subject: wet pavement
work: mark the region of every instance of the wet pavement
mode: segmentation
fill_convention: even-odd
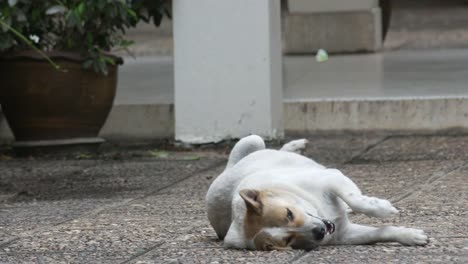
[[[331,136],[309,137],[310,145],[305,153],[326,165],[339,168],[359,185],[364,193],[390,199],[400,211],[399,215],[388,219],[375,219],[360,215],[352,215],[352,219],[367,224],[392,224],[425,229],[431,239],[426,247],[407,247],[392,243],[366,246],[327,246],[308,252],[299,250],[264,252],[224,249],[208,222],[204,207],[204,195],[211,182],[223,170],[229,149],[228,145],[181,150],[173,147],[144,145],[139,147],[117,146],[106,148],[99,154],[77,153],[61,156],[41,156],[13,158],[9,149],[0,151],[0,263],[468,263],[468,227],[467,223],[468,195],[468,136],[431,136],[337,135]]]

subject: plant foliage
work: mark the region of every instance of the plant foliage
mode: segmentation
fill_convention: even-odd
[[[152,22],[158,27],[164,16],[170,16],[169,12],[170,2],[166,0],[0,0],[0,53],[6,53],[34,49],[44,52],[55,50],[77,52],[86,59],[83,64],[83,68],[91,68],[98,72],[107,73],[107,65],[116,63],[113,58],[106,55],[113,49],[127,49],[133,42],[124,38],[126,29],[136,26],[139,21]]]

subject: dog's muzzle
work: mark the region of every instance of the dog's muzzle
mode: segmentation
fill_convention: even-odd
[[[307,213],[308,215],[318,219],[322,221],[324,223],[325,227],[326,231],[325,229],[326,234],[330,234],[334,233],[335,229],[335,224],[332,222],[313,215],[309,213]]]
[[[332,222],[328,220],[322,220],[326,227],[326,231],[328,234],[332,234],[335,230],[335,224]]]

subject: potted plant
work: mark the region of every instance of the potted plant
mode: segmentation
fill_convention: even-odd
[[[139,21],[152,22],[158,27],[164,15],[169,15],[169,2],[164,0],[1,0],[0,5],[0,102],[4,114],[15,136],[15,147],[28,147],[70,144],[82,144],[99,143],[104,140],[96,138],[111,109],[115,93],[117,80],[117,66],[122,63],[122,59],[110,53],[117,49],[126,49],[133,42],[125,39],[125,29],[136,26]]]

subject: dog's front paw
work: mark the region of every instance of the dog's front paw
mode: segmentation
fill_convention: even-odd
[[[299,154],[303,154],[309,142],[307,139],[298,139],[300,140],[295,140],[288,143],[284,145],[281,149],[281,151],[295,152],[295,153]]]
[[[368,197],[364,196],[363,199],[363,204],[364,204],[362,212],[363,213],[370,216],[382,218],[390,217],[391,216],[398,213],[398,210],[394,207],[392,205],[388,200],[381,199],[374,197]]]
[[[404,245],[409,246],[422,246],[428,244],[429,240],[427,235],[425,234],[423,230],[410,228],[400,227],[398,231],[397,238],[398,242]]]

